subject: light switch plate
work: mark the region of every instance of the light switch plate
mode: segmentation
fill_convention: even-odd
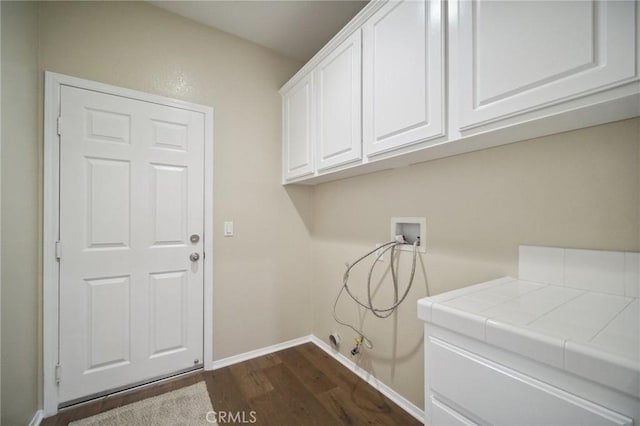
[[[234,235],[234,226],[233,222],[229,221],[225,222],[224,223],[224,236],[226,237],[230,237]]]

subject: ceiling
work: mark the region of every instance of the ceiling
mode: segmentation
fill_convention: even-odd
[[[150,3],[193,20],[235,35],[274,50],[284,55],[304,62],[308,60],[366,5],[368,0],[300,0],[278,1],[267,0],[237,1],[216,0],[214,1],[148,1]]]

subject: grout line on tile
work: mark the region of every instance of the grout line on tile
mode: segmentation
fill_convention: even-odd
[[[490,282],[481,283],[481,285],[485,285],[487,286],[479,289],[469,289],[469,285],[465,287],[463,287],[450,291],[455,292],[461,291],[463,294],[456,295],[450,298],[445,299],[432,302],[442,304],[450,301],[464,297],[467,297],[480,292],[486,290],[505,284],[510,283],[518,280],[511,277],[503,277],[510,279],[510,281],[494,283],[490,283],[493,281],[501,280],[502,278],[488,281]],[[431,297],[437,297],[445,293],[441,293],[436,295],[430,296]],[[471,288],[476,286],[470,286]]]
[[[586,294],[588,292],[584,290],[575,289],[571,289],[574,290],[579,291],[580,293],[574,297],[571,298],[564,301],[560,304],[543,313],[537,317],[533,320],[526,324],[528,326],[532,324],[532,323],[558,309],[573,301]]]
[[[566,249],[562,249],[562,281],[561,285],[562,287],[566,287]]]
[[[628,261],[630,260],[626,253],[625,252],[624,259],[624,295],[627,297],[635,297],[627,294],[629,289],[629,287],[627,284],[628,276],[630,269],[632,265],[628,265]],[[634,296],[638,298],[638,295]],[[640,277],[637,278],[640,279]]]
[[[628,276],[630,272],[630,267],[636,262],[631,262],[631,264],[628,264],[628,260],[630,256],[627,256],[627,254],[636,254],[636,252],[624,252],[624,269],[623,267],[624,275],[624,296],[627,297],[636,298],[640,297],[640,294],[635,295],[627,294],[629,287],[627,284]],[[640,279],[640,277],[637,278]]]
[[[635,301],[632,297],[629,302],[618,312],[598,331],[588,340],[590,343],[600,334],[617,318]]]
[[[495,305],[490,306],[478,312],[478,314],[482,314],[482,313],[500,306],[518,299],[522,299],[523,296],[526,296],[542,290],[552,285],[552,284],[543,283],[539,283],[535,282],[537,284],[543,284],[544,286],[540,288],[535,289],[529,292],[525,293],[521,295],[511,296],[503,296],[508,299]],[[526,281],[525,279],[521,281]],[[533,282],[532,280],[528,282]]]

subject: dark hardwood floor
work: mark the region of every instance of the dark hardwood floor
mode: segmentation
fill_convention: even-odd
[[[257,420],[252,424],[281,426],[290,425],[417,425],[422,424],[312,343],[308,343],[217,370],[197,373],[124,394],[106,397],[83,405],[62,410],[55,416],[44,420],[43,425],[66,425],[72,421],[199,382],[205,381],[215,412],[244,413],[244,421]],[[219,424],[243,424],[223,421],[220,417]]]

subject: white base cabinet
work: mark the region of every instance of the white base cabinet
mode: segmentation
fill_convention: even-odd
[[[425,413],[426,423],[432,426],[449,425],[620,425],[631,426],[638,420],[637,399],[512,353],[507,352],[427,323],[425,327],[425,388]]]

